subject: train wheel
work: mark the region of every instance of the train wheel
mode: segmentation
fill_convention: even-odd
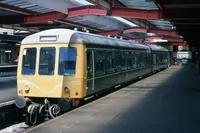
[[[46,106],[44,104],[40,106],[38,112],[39,117],[38,120],[39,123],[45,120],[45,118],[47,115],[46,110]]]
[[[26,112],[28,112],[26,116],[26,122],[24,122],[28,125],[35,125],[38,121],[38,106],[36,105],[32,105],[32,104],[28,107],[28,111]]]
[[[54,104],[50,106],[49,109],[49,114],[51,118],[55,118],[60,112],[60,109],[58,105]]]

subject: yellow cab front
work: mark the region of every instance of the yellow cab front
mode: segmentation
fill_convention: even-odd
[[[42,44],[38,45],[31,44],[33,45],[22,45],[20,49],[20,53],[18,65],[17,80],[18,96],[32,97],[59,98],[63,97],[68,98],[79,98],[83,97],[86,93],[82,89],[84,85],[84,70],[83,72],[84,65],[83,61],[84,55],[83,53],[84,49],[82,45],[75,45],[70,47],[66,44]],[[77,55],[80,55],[81,58],[77,58]]]

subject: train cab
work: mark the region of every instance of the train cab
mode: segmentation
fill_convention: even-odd
[[[67,37],[60,33],[58,37],[55,33],[47,32],[40,32],[42,33],[32,35],[32,36],[26,38],[21,44],[19,60],[18,66],[17,81],[18,95],[27,97],[58,98],[81,98],[85,96],[85,92],[83,90],[84,86],[85,74],[85,65],[84,61],[85,57],[84,51],[85,51],[83,44],[69,44],[68,40],[62,41]]]

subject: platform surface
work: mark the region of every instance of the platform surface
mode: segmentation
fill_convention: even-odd
[[[200,133],[200,77],[195,69],[189,65],[187,66],[175,66],[144,79],[95,101],[77,109],[51,120],[34,127],[27,131],[31,133]]]
[[[7,102],[13,100],[14,100],[17,95],[16,82],[16,76],[10,76],[8,77],[0,77],[0,106],[1,104],[2,103]]]

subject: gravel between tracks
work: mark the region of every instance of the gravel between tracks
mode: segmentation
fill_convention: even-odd
[[[22,123],[16,124],[1,130],[0,129],[0,133],[21,133],[25,131],[28,127],[24,122]]]

